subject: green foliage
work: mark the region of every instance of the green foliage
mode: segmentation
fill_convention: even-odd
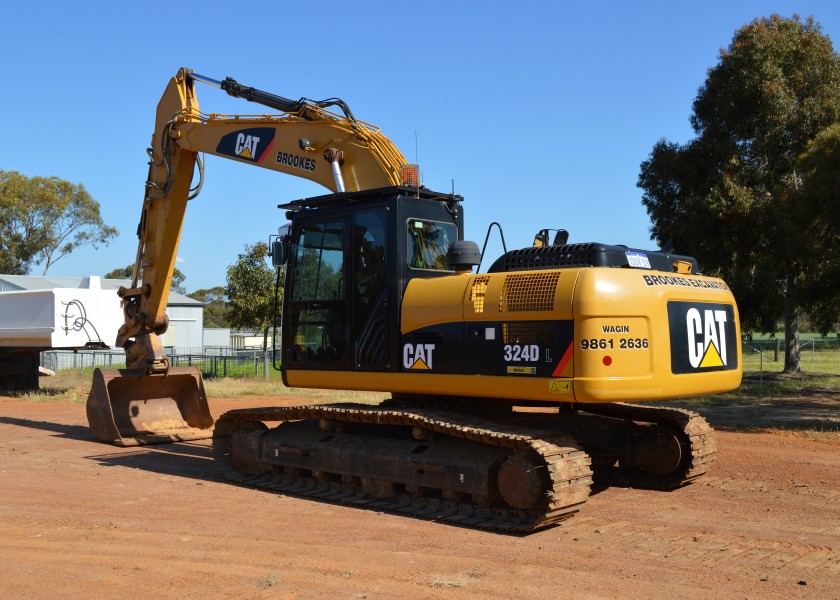
[[[81,184],[76,185],[56,177],[27,177],[17,172],[0,170],[0,272],[12,274],[28,274],[35,264],[44,264],[44,276],[53,264],[77,248],[88,245],[98,248],[100,244],[107,245],[110,239],[118,234],[116,229],[104,224],[100,215],[100,207]]]
[[[106,279],[133,279],[134,264],[130,264],[125,267],[115,269],[104,275]],[[173,272],[172,283],[170,287],[175,292],[183,295],[187,295],[186,288],[183,286],[186,276],[176,267]]]
[[[270,248],[263,241],[251,246],[246,244],[244,253],[239,255],[237,262],[229,266],[227,272],[227,282],[225,290],[228,300],[228,322],[232,327],[266,332],[271,325],[274,303],[274,291],[275,271],[266,263]]]
[[[220,286],[207,289],[201,289],[189,294],[189,297],[204,303],[204,326],[208,328],[224,328],[229,327],[227,316],[229,310],[226,301],[226,292],[224,287]]]
[[[804,291],[810,308],[809,315],[812,326],[823,335],[835,329],[840,317],[840,231],[840,124],[835,124],[820,132],[797,162],[801,181],[796,192],[800,215],[809,225],[808,239],[816,239],[823,253],[811,255],[808,268],[812,275],[808,286]]]
[[[134,265],[128,265],[123,268],[118,268],[111,271],[105,274],[103,278],[110,279],[132,279],[133,273]]]
[[[694,102],[691,122],[697,136],[682,146],[661,139],[642,166],[638,184],[644,191],[643,202],[653,223],[651,231],[660,243],[672,239],[678,252],[694,255],[707,273],[723,277],[734,290],[745,331],[770,331],[783,319],[789,344],[785,370],[799,370],[798,331],[801,311],[817,308],[812,289],[817,276],[812,265],[829,251],[822,240],[811,235],[812,220],[803,218],[803,196],[796,190],[800,179],[798,160],[821,130],[840,120],[840,59],[814,19],[782,18],[776,15],[756,20],[738,30],[709,73]]]

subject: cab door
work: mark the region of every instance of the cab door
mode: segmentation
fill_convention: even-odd
[[[292,245],[290,275],[285,293],[290,295],[286,303],[288,315],[284,315],[284,325],[289,337],[284,336],[285,364],[288,368],[349,369],[352,359],[348,313],[346,265],[347,261],[347,225],[345,219],[333,217],[328,219],[303,222],[295,233]]]
[[[356,211],[353,216],[352,252],[353,256],[352,293],[352,331],[354,346],[354,368],[358,370],[386,370],[390,363],[390,336],[391,292],[393,288],[388,276],[390,266],[388,259],[389,229],[388,214],[385,206]]]

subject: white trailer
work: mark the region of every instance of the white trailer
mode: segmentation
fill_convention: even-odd
[[[61,288],[0,292],[0,388],[12,391],[37,389],[40,363],[40,352],[53,349],[74,350],[112,347],[115,342],[118,330],[124,321],[119,298],[113,289],[99,289],[99,277],[91,277],[87,288]]]

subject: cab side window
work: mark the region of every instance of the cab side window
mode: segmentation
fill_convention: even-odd
[[[294,280],[293,300],[326,300],[343,298],[343,245],[344,227],[342,222],[306,225],[301,231],[297,246]]]
[[[294,283],[291,292],[290,321],[294,343],[287,358],[293,362],[335,362],[341,360],[345,351],[344,226],[342,220],[337,222],[306,224],[301,230],[295,246]]]
[[[446,256],[450,245],[458,239],[456,225],[449,223],[444,223],[410,218],[407,222],[408,233],[407,238],[407,255],[410,268],[426,270],[450,270]]]

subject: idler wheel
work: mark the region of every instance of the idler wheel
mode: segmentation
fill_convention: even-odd
[[[683,459],[683,452],[679,437],[676,431],[666,426],[644,428],[636,432],[632,439],[632,451],[620,464],[625,467],[634,467],[662,477],[676,471]]]
[[[546,470],[543,465],[538,463],[535,457],[517,453],[507,458],[504,463],[500,466],[498,476],[498,486],[500,494],[504,501],[513,508],[522,509],[535,508],[545,500],[548,483]]]

